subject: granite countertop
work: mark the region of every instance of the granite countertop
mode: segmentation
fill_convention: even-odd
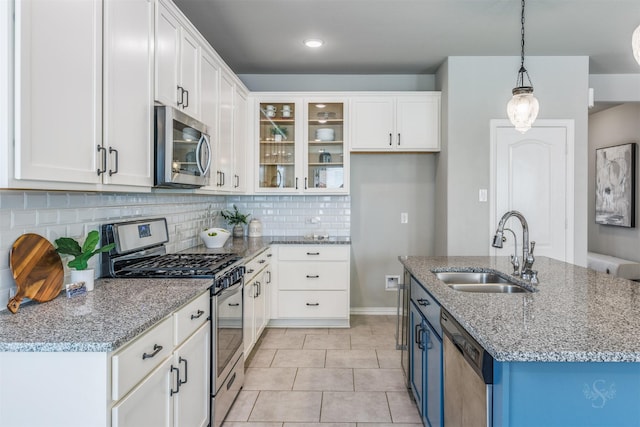
[[[452,290],[433,275],[432,270],[444,271],[465,268],[492,269],[507,273],[513,270],[507,257],[417,257],[400,257],[400,261],[411,273],[498,362],[640,362],[640,284],[544,257],[537,257],[534,267],[537,271],[540,283],[536,286],[536,292],[511,294],[471,293]]]
[[[13,314],[6,310],[0,312],[0,352],[109,352],[115,350],[207,290],[211,285],[211,279],[98,279],[95,285],[95,289],[85,295],[68,299],[64,293],[52,301],[40,304],[32,302],[21,306],[17,313]]]

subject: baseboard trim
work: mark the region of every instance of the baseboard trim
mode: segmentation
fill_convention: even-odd
[[[359,315],[396,315],[397,311],[397,307],[351,307],[350,314]]]

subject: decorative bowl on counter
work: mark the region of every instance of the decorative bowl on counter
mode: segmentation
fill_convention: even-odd
[[[204,244],[208,248],[218,248],[223,247],[227,240],[232,234],[227,230],[222,228],[210,228],[205,230],[200,233],[200,237]]]

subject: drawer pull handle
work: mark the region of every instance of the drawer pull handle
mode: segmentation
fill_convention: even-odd
[[[171,386],[170,391],[170,396],[172,396],[175,394],[179,393],[180,385],[181,385],[180,378],[180,373],[179,368],[177,368],[172,365],[171,366],[171,372],[176,371],[176,390],[173,390],[173,386]]]
[[[306,303],[307,306],[318,306],[321,304],[317,303]]]
[[[268,256],[266,257],[272,257],[272,254],[270,253],[266,255]]]
[[[418,304],[421,306],[427,306],[431,304],[428,300],[424,299],[417,299]]]
[[[245,272],[248,274],[253,273],[254,271],[254,269],[249,269]]]
[[[262,259],[258,262],[261,264],[265,263],[267,261],[263,259]]]
[[[310,256],[316,256],[321,254],[318,252],[307,252],[306,254]]]
[[[229,390],[235,381],[236,379],[236,374],[234,371],[234,373],[227,384],[226,388]]]
[[[155,343],[153,349],[154,350],[153,352],[149,354],[145,352],[144,354],[143,352],[142,359],[144,360],[148,358],[151,358],[158,354],[163,348],[163,346],[156,344]]]
[[[239,303],[229,303],[228,306],[232,307],[236,307],[240,305]]]
[[[319,275],[306,275],[306,278],[311,279],[315,279],[319,278]]]
[[[201,310],[197,310],[196,314],[192,314],[191,316],[191,320],[197,319],[201,317],[205,312]]]

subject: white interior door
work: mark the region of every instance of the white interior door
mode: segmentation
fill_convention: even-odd
[[[491,212],[491,233],[493,234],[502,215],[507,211],[514,210],[520,211],[526,217],[529,227],[530,241],[536,241],[535,255],[545,256],[572,263],[573,254],[573,122],[556,120],[541,121],[524,134],[517,132],[509,122],[496,120],[491,123],[492,194],[494,195]],[[502,250],[493,250],[492,255],[508,255],[513,253],[513,235],[508,232],[504,234],[507,239]],[[518,253],[522,250],[522,231],[518,220],[512,217],[506,225],[515,232],[518,242]]]

